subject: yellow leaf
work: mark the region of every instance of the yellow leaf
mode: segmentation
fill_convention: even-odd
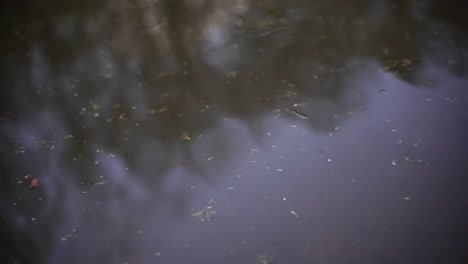
[[[187,132],[183,132],[181,135],[181,139],[184,140],[191,140],[191,139]]]

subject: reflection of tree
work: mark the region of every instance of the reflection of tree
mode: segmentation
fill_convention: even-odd
[[[163,179],[175,167],[184,166],[200,175],[207,175],[189,141],[181,141],[181,134],[187,133],[194,139],[218,129],[224,117],[238,118],[258,136],[264,133],[260,122],[266,117],[272,117],[288,108],[305,103],[301,110],[308,114],[308,124],[313,131],[328,132],[346,117],[348,112],[354,111],[366,103],[366,92],[357,89],[352,81],[367,60],[377,61],[384,68],[417,85],[413,75],[426,57],[443,63],[449,57],[455,60],[454,71],[461,74],[466,66],[466,57],[459,56],[466,40],[455,26],[442,37],[433,36],[434,30],[444,31],[424,15],[422,20],[413,14],[414,5],[377,5],[372,1],[362,5],[337,5],[338,1],[314,3],[285,3],[233,1],[226,3],[215,1],[142,1],[113,1],[107,6],[57,4],[47,14],[55,12],[60,15],[46,19],[29,33],[19,32],[24,44],[17,46],[5,40],[2,48],[9,52],[2,54],[1,83],[6,90],[2,100],[2,135],[11,144],[2,146],[3,163],[1,175],[22,175],[42,167],[47,174],[57,165],[57,170],[68,172],[76,185],[91,185],[101,180],[98,176],[106,174],[106,169],[93,169],[96,161],[114,154],[120,166],[128,168],[138,185],[152,186],[154,193],[164,193]],[[228,131],[208,146],[214,149],[219,148],[227,160],[236,142]],[[10,156],[21,145],[41,145],[42,140],[55,142],[57,151],[49,152],[37,147],[26,155]],[[10,180],[2,177],[2,211],[6,209],[12,195],[21,189]],[[126,194],[126,185],[115,188],[107,187],[105,195]],[[37,5],[20,8],[27,13],[45,8]],[[184,207],[184,193],[171,196]],[[55,175],[51,187],[61,187],[60,175]],[[442,22],[446,19],[437,12],[438,6],[429,8]],[[440,52],[447,47],[454,48],[447,55]],[[357,100],[349,95],[357,91],[361,95]],[[4,38],[15,37],[15,31],[7,31],[12,33]],[[35,208],[29,207],[27,212],[35,212]],[[72,134],[74,139],[62,140]]]
[[[363,62],[362,56],[381,62],[382,66],[410,80],[417,65],[425,55],[419,52],[432,47],[423,46],[430,34],[430,18],[417,20],[412,11],[416,7],[408,5],[375,4],[372,0],[365,5],[341,6],[336,2],[301,4],[260,3],[248,5],[241,1],[221,4],[213,1],[145,1],[133,2],[117,1],[105,7],[58,4],[45,13],[60,12],[64,14],[42,21],[39,32],[31,33],[34,37],[24,37],[28,54],[11,54],[4,58],[3,83],[8,87],[15,87],[4,98],[16,98],[19,103],[7,109],[15,115],[27,115],[38,113],[38,109],[60,109],[60,118],[68,132],[78,134],[80,138],[93,140],[110,149],[119,149],[125,145],[126,160],[131,164],[137,164],[139,145],[154,139],[167,155],[180,151],[177,144],[180,134],[187,131],[193,134],[200,134],[216,125],[220,116],[229,115],[240,118],[253,128],[262,116],[304,101],[309,103],[309,126],[319,131],[326,131],[336,125],[337,120],[329,116],[342,116],[366,102],[348,100],[349,78]],[[89,146],[77,144],[70,156],[90,154]],[[129,144],[122,140],[127,130],[136,140]],[[168,168],[163,161],[159,166],[163,172]],[[31,5],[35,10],[46,7]],[[431,38],[442,46],[441,40]],[[29,13],[28,7],[20,7]],[[322,99],[329,102],[320,105]],[[431,53],[435,57],[441,53]],[[353,64],[356,59],[361,62]]]

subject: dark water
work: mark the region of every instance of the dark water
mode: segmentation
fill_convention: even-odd
[[[117,1],[1,1],[0,84],[2,92],[0,110],[1,156],[0,209],[1,263],[394,263],[468,263],[468,141],[468,79],[467,74],[468,40],[464,23],[468,8],[455,1],[298,1],[121,0]],[[35,177],[37,188],[28,188]]]

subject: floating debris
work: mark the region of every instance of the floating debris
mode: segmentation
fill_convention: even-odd
[[[392,72],[397,74],[406,75],[413,70],[414,65],[415,61],[407,58],[402,58],[404,59],[394,59],[390,60],[386,63],[386,67],[384,69],[385,72]]]
[[[41,145],[46,149],[53,150],[55,147],[56,142],[55,141],[51,141],[41,140],[40,142],[36,142]]]
[[[253,149],[250,149],[250,154],[253,155],[259,154],[260,150],[255,148],[251,148]]]
[[[387,90],[383,88],[382,88],[377,91],[380,93],[387,93]]]
[[[38,185],[38,178],[36,177],[34,178],[30,181],[30,183],[29,188],[32,189],[36,188]]]
[[[307,102],[301,102],[299,103],[295,103],[294,102],[293,107],[303,107],[307,106]]]
[[[264,254],[259,254],[257,257],[258,263],[263,264],[271,264],[275,263],[275,260],[273,256],[266,253],[262,253]]]
[[[290,90],[289,89],[285,91],[285,93],[284,97],[289,98],[295,98],[299,95],[298,94],[296,91]]]
[[[426,165],[429,163],[420,159],[416,159],[410,156],[404,156],[403,158],[404,162],[411,165],[415,165],[420,164]]]
[[[291,210],[290,213],[297,218],[299,218],[299,216],[295,211]]]
[[[93,109],[95,110],[99,110],[101,107],[101,105],[100,104],[95,102],[92,102],[90,103]]]
[[[294,115],[302,119],[308,119],[308,115],[299,111],[295,109],[290,109],[292,110],[287,110],[289,113]]]
[[[428,165],[429,163],[429,162],[419,159],[417,159],[411,156],[407,155],[402,158],[404,159],[398,160],[392,160],[392,165],[396,165],[395,166],[404,164],[407,165]]]
[[[192,213],[192,217],[193,217],[199,222],[204,222],[213,220],[215,213],[216,215],[216,211],[213,207],[214,201],[213,199],[209,199],[208,202],[208,206],[196,211],[197,212]]]
[[[409,148],[416,148],[420,146],[422,142],[422,140],[420,139],[418,139],[414,142],[413,143],[407,142],[401,139],[400,139],[396,141],[396,145],[397,144],[405,146]]]
[[[227,73],[226,76],[227,79],[236,79],[238,76],[240,72],[236,71],[231,71]]]
[[[63,244],[64,242],[64,244],[76,239],[78,234],[78,230],[77,228],[73,228],[71,232],[66,234],[60,239]]]
[[[94,186],[103,185],[105,184],[105,181],[99,180],[101,181],[92,181],[90,184],[90,186]]]
[[[187,140],[190,141],[191,139],[191,138],[187,132],[183,132],[181,135],[181,139],[183,140]]]

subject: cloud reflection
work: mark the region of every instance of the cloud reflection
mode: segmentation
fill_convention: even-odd
[[[418,87],[423,76],[420,71],[427,61],[443,63],[451,72],[461,75],[466,67],[466,53],[461,44],[464,40],[454,40],[456,29],[447,33],[427,14],[427,7],[406,6],[390,7],[384,0],[351,7],[324,3],[253,3],[240,1],[170,1],[110,1],[108,5],[81,13],[77,9],[45,19],[47,25],[23,43],[26,48],[8,47],[9,54],[2,55],[1,84],[6,88],[2,109],[1,133],[8,143],[1,147],[4,176],[1,197],[1,212],[8,221],[7,231],[14,237],[15,256],[33,262],[62,263],[79,253],[81,262],[114,262],[133,257],[137,262],[146,260],[137,254],[146,251],[141,244],[167,232],[152,222],[165,221],[158,213],[178,214],[186,210],[190,197],[181,175],[190,175],[193,182],[201,181],[213,184],[222,173],[243,158],[244,149],[265,139],[267,124],[284,120],[299,121],[294,111],[303,113],[303,123],[308,130],[320,134],[333,133],[341,123],[366,108],[371,97],[362,87],[364,83],[372,83],[375,72],[387,72]],[[38,177],[40,187],[33,191],[24,190],[30,177]],[[75,243],[75,247],[67,247],[67,243]],[[82,235],[75,239],[74,232]]]

